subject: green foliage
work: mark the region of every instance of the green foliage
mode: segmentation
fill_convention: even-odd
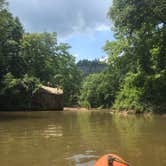
[[[21,78],[15,78],[11,73],[7,73],[3,78],[2,83],[2,87],[0,91],[0,105],[3,110],[3,108],[7,109],[11,109],[11,105],[13,107],[14,105],[15,109],[26,108],[31,108],[31,104],[33,95],[35,94],[38,89],[40,85],[40,81],[36,78],[31,76],[25,75]]]
[[[17,101],[17,103],[22,103],[22,101],[18,99],[16,95],[21,93],[19,87],[23,90],[24,94],[30,99],[29,92],[33,93],[36,89],[35,86],[41,83],[42,84],[54,87],[61,87],[64,91],[65,104],[71,105],[76,104],[78,99],[81,80],[80,73],[75,63],[74,57],[70,54],[68,50],[70,47],[69,45],[64,43],[58,44],[57,41],[57,37],[56,33],[29,33],[25,34],[22,26],[18,18],[14,18],[10,12],[6,8],[6,0],[0,0],[0,59],[0,87],[1,95],[5,97],[9,96],[12,98],[10,103],[6,103],[5,99],[3,104],[9,105],[13,102],[12,99]],[[32,80],[35,84],[31,83]]]
[[[139,72],[137,73],[128,73],[125,78],[121,88],[116,97],[115,104],[112,106],[116,109],[121,110],[125,109],[126,110],[134,110],[138,112],[147,111],[152,111],[156,112],[161,111],[159,112],[164,111],[166,105],[165,102],[166,92],[165,94],[166,89],[166,85],[165,81],[166,77],[165,78],[165,73],[148,75],[144,72],[144,73]]]
[[[137,85],[139,80],[140,82],[142,81],[140,77],[141,77],[141,73],[128,73],[124,79],[124,83],[120,85],[122,86],[120,90],[117,94],[115,102],[113,106],[114,109],[123,110],[123,109],[128,110],[143,111],[144,111],[146,107],[145,107],[144,103],[140,102],[142,101],[143,93],[143,89]]]
[[[28,93],[34,94],[37,90],[40,84],[40,82],[37,78],[30,76],[27,75],[27,74],[22,77],[24,78],[19,78],[19,79],[14,77],[11,73],[7,73],[4,77],[2,82],[3,88],[2,90],[1,88],[1,95],[10,94],[8,93],[12,94],[17,95],[17,93],[23,93],[20,90],[24,89],[25,92]]]
[[[110,10],[109,15],[112,20],[114,24],[114,29],[118,36],[121,35],[127,37],[131,35],[134,36],[136,31],[138,32],[136,33],[140,33],[140,29],[142,32],[143,30],[145,35],[152,35],[152,33],[148,34],[145,32],[151,32],[157,30],[157,26],[162,23],[163,24],[165,24],[166,16],[165,17],[166,8],[166,4],[165,0],[138,0],[140,1],[134,0],[130,1],[124,0],[113,0],[113,4]]]
[[[17,105],[22,104],[31,104],[30,100],[33,95],[41,84],[56,87],[61,87],[64,91],[65,104],[68,105],[78,104],[78,98],[81,105],[88,107],[112,107],[122,110],[135,110],[139,112],[146,110],[158,111],[159,110],[164,112],[166,106],[165,102],[166,94],[166,46],[166,0],[113,0],[113,3],[108,14],[114,24],[114,28],[115,36],[117,40],[112,42],[107,41],[103,49],[109,55],[107,69],[100,62],[84,60],[75,64],[75,58],[69,52],[70,45],[64,43],[58,44],[56,33],[31,33],[25,34],[22,26],[18,18],[14,18],[11,13],[6,9],[7,5],[5,0],[0,0],[0,89],[0,106],[13,104]],[[80,92],[81,80],[86,77],[82,84],[81,95]],[[83,75],[79,69],[83,69]],[[102,70],[98,70],[101,66]]]
[[[115,84],[111,84],[112,79],[113,81],[112,75],[111,75],[107,72],[101,72],[103,73],[93,74],[89,75],[85,80],[83,83],[82,89],[81,90],[80,103],[81,105],[89,108],[90,107],[98,108],[97,107],[107,108],[111,106],[113,104],[115,95],[115,89],[117,88]]]
[[[8,3],[7,4],[6,0],[0,0],[0,11],[4,9],[5,7],[6,9],[6,7]]]
[[[108,54],[109,72],[114,75],[114,77],[118,78],[119,81],[118,82],[123,80],[124,79],[124,75],[129,71],[133,71],[133,72],[137,70],[137,61],[134,61],[133,59],[133,55],[131,53],[131,49],[129,48],[129,44],[127,40],[125,39],[118,39],[120,40],[109,42],[111,41],[107,41],[103,49]]]
[[[166,97],[166,71],[164,70],[158,74],[148,75],[146,76],[144,86],[144,100],[146,103],[150,103],[152,106],[153,111],[158,112],[164,112],[165,110],[166,105],[165,101]]]
[[[54,53],[56,49],[57,42],[56,41],[56,34],[54,33],[33,33],[31,34],[24,34],[24,35],[21,42],[21,52],[23,59],[24,57],[26,73],[29,73],[27,74],[32,75],[40,79],[43,83],[48,83],[51,78],[53,74],[53,64],[52,64]]]
[[[89,75],[86,79],[84,83],[82,88],[80,100],[80,104],[87,107],[96,107],[100,106],[98,102],[97,87],[98,84],[100,84],[100,75],[98,74],[91,74],[93,75]]]
[[[57,69],[54,76],[55,80],[55,83],[63,88],[64,92],[65,105],[71,106],[72,105],[77,105],[78,103],[79,92],[82,78],[81,77],[80,72],[77,67],[75,63],[75,59],[72,55],[68,54],[69,55],[65,55],[61,54],[63,55],[57,56],[58,68],[54,68]]]
[[[30,34],[26,34],[24,35],[21,43],[22,49],[22,57],[24,58],[26,65],[25,64],[26,72],[30,75],[32,75],[40,79],[42,83],[50,86],[63,88],[64,92],[65,104],[69,105],[78,103],[77,102],[77,98],[78,98],[81,79],[80,73],[76,66],[74,57],[73,56],[69,54],[68,49],[71,47],[67,44],[62,44],[64,43],[58,44],[57,41],[57,37],[56,33],[34,33]]]
[[[166,12],[166,2],[163,0],[160,1],[156,0],[148,1],[150,0],[132,1],[118,0],[114,0],[113,5],[110,10],[109,14],[114,23],[114,29],[119,40],[124,39],[128,41],[128,46],[126,46],[125,55],[126,57],[130,57],[135,66],[135,70],[132,70],[132,68],[128,68],[128,73],[125,77],[120,90],[117,94],[116,100],[114,106],[115,108],[124,109],[133,109],[141,111],[145,110],[150,110],[157,111],[159,110],[164,111],[165,104],[166,90],[165,78],[166,66],[166,51],[165,47],[166,41],[166,18],[164,13]],[[126,61],[130,67],[132,65]]]
[[[22,58],[20,55],[20,39],[22,38],[23,30],[18,18],[13,18],[12,14],[10,13],[6,10],[1,10],[0,13],[0,37],[1,35],[0,42],[0,80],[2,79],[3,75],[4,75],[9,72],[11,72],[14,76],[19,77],[23,75],[24,69],[23,70],[24,63]]]
[[[81,100],[93,107],[94,106],[102,105],[102,104],[111,106],[113,103],[113,108],[121,110],[133,110],[140,112],[147,110],[154,111],[165,111],[166,103],[165,105],[166,91],[166,42],[166,0],[141,0],[139,1],[135,0],[131,1],[125,0],[113,0],[113,3],[108,14],[114,24],[113,29],[117,40],[112,42],[107,41],[104,47],[105,52],[108,54],[109,58],[108,62],[109,64],[107,71],[88,78],[83,84],[83,88],[86,92],[82,92],[82,96]],[[102,90],[107,87],[104,96],[110,95],[109,100],[104,103],[102,94]],[[100,85],[104,85],[102,89],[98,88]],[[109,86],[105,86],[106,81]],[[102,75],[106,75],[103,79]],[[85,90],[89,88],[89,92]],[[99,100],[98,96],[102,96]]]

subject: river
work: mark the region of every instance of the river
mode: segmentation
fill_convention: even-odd
[[[105,111],[75,111],[53,112],[14,112],[10,113],[6,112],[0,112],[0,165],[5,166],[92,166],[99,156],[109,153],[114,153],[121,156],[133,166],[166,166],[166,117],[162,116],[136,116],[132,115],[128,116],[113,115]]]

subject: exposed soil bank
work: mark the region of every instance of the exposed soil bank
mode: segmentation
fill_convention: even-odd
[[[89,111],[89,109],[82,107],[64,107],[64,111]]]

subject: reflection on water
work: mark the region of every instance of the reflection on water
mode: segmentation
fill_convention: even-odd
[[[96,159],[97,159],[98,156],[97,155],[87,154],[77,154],[73,156],[65,159],[74,161],[76,166],[87,165],[93,165],[94,164]]]
[[[43,131],[43,133],[42,133],[45,138],[55,137],[59,137],[63,136],[62,126],[60,126],[52,124],[53,125],[48,125],[48,128]]]
[[[92,111],[88,112],[65,111],[63,112],[18,112],[10,113],[0,112],[0,165],[5,166],[19,166],[17,165],[32,166],[92,166],[98,157],[107,153],[114,153],[118,154],[128,161],[134,166],[154,166],[158,165],[162,166],[166,166],[166,118],[159,116],[151,116],[147,117],[143,116],[114,116],[107,112]]]

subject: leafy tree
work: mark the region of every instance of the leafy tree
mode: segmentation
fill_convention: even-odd
[[[56,60],[55,66],[55,71],[53,79],[54,79],[54,84],[62,87],[64,91],[64,95],[65,105],[73,105],[73,104],[77,105],[78,103],[78,99],[80,92],[81,80],[82,82],[81,74],[75,62],[75,58],[71,55],[68,52],[67,55],[66,55],[67,50],[62,50],[65,54],[61,54],[55,58]],[[67,45],[65,46],[64,44],[63,49],[68,49]]]
[[[6,8],[7,4],[6,0],[0,0],[0,11],[5,8]]]
[[[40,79],[42,83],[51,86],[57,87],[61,87],[64,91],[65,104],[72,104],[77,102],[77,98],[79,93],[79,89],[81,80],[80,74],[75,63],[75,61],[74,57],[70,54],[68,50],[70,47],[69,45],[64,43],[58,44],[57,41],[57,37],[56,33],[32,33],[30,34],[25,34],[21,42],[22,52],[22,56],[24,60],[26,65],[25,64],[26,71],[28,74],[36,77]]]
[[[142,69],[143,70],[149,73],[152,72],[151,69],[152,62],[151,58],[151,54],[150,50],[156,48],[160,48],[158,60],[159,62],[159,66],[157,67],[163,68],[165,63],[166,63],[165,56],[166,29],[166,25],[165,27],[166,21],[165,13],[166,11],[166,4],[165,0],[151,0],[153,1],[147,0],[134,1],[118,0],[114,0],[110,11],[109,14],[114,23],[114,29],[117,35],[117,36],[121,36],[122,38],[126,37],[129,42],[130,46],[132,46],[133,50],[133,55],[135,58],[135,60],[138,60],[139,64]]]
[[[18,77],[22,75],[23,69],[23,60],[20,55],[20,39],[22,38],[23,30],[18,18],[14,18],[11,13],[5,9],[0,11],[0,32],[1,36],[0,41],[0,60],[1,58],[0,65],[0,79],[2,79],[3,75],[4,75],[9,72],[11,72],[14,76]]]
[[[34,77],[26,75],[25,75],[21,78],[15,78],[11,73],[7,73],[3,78],[2,83],[2,87],[0,90],[0,103],[1,109],[7,109],[11,110],[11,108],[14,109],[26,109],[31,108],[32,100],[33,96],[36,92],[40,86],[40,83],[38,79]]]
[[[160,1],[156,0],[127,1],[125,0],[114,0],[111,8],[109,13],[110,17],[114,23],[114,30],[116,34],[117,39],[119,40],[123,39],[127,40],[128,44],[125,51],[127,58],[131,54],[130,59],[134,64],[136,69],[135,71],[130,69],[128,72],[135,72],[132,74],[138,76],[142,78],[140,83],[139,79],[129,79],[132,75],[128,76],[124,79],[124,83],[123,87],[118,94],[117,100],[115,106],[121,105],[125,108],[130,108],[131,104],[129,92],[135,89],[140,89],[142,95],[139,97],[139,93],[135,93],[135,100],[133,97],[133,102],[137,103],[137,106],[141,104],[143,100],[144,105],[151,105],[152,111],[158,105],[165,105],[163,101],[166,95],[165,91],[166,87],[164,81],[166,77],[165,73],[166,67],[166,52],[165,48],[166,40],[166,19],[165,15],[166,9],[166,2],[163,0]],[[123,104],[119,104],[124,101],[130,101]],[[132,86],[128,86],[129,81]],[[160,85],[156,83],[160,83]],[[140,98],[140,100],[136,99]]]
[[[87,77],[83,83],[82,90],[81,88],[80,104],[87,107],[97,108],[98,107],[103,108],[107,108],[111,106],[112,106],[113,103],[115,98],[116,89],[118,88],[117,85],[114,80],[113,75],[112,75],[107,71],[105,71],[100,73],[94,74],[92,74]]]
[[[120,110],[124,110],[122,109],[129,110],[135,110],[133,111],[141,112],[147,109],[146,105],[143,102],[143,88],[138,86],[138,81],[142,82],[141,77],[141,73],[136,73],[128,72],[126,76],[123,81],[123,84],[121,84],[121,88],[119,92],[117,93],[115,102],[113,106],[113,108]]]
[[[133,0],[113,0],[113,4],[108,13],[114,24],[113,29],[117,40],[112,42],[107,41],[104,47],[105,52],[108,54],[109,58],[108,63],[109,63],[109,67],[106,72],[91,76],[86,79],[84,83],[81,97],[81,101],[86,104],[95,107],[104,104],[104,106],[108,105],[121,110],[125,109],[126,110],[133,109],[139,112],[147,110],[157,111],[156,110],[164,111],[166,94],[166,50],[166,15],[165,17],[166,9],[166,0],[139,0],[141,1]],[[109,100],[102,101],[103,96],[102,92],[103,90],[105,96],[109,95]],[[105,78],[101,76],[105,74]],[[102,85],[102,89],[98,88]],[[97,96],[102,96],[101,99]],[[107,85],[103,84],[107,82]],[[104,90],[106,87],[107,91]]]
[[[70,47],[69,45],[64,43],[58,44],[57,39],[56,33],[25,33],[21,24],[18,17],[14,18],[11,13],[7,9],[7,4],[5,0],[0,0],[0,61],[0,97],[2,102],[1,105],[10,105],[11,103],[18,104],[25,103],[21,100],[18,100],[22,97],[28,100],[27,103],[29,103],[31,96],[36,88],[40,85],[40,83],[50,86],[63,88],[64,92],[65,102],[67,104],[76,104],[78,99],[79,91],[81,80],[80,72],[76,66],[74,57],[68,51]],[[10,99],[8,102],[5,100],[8,96]]]
[[[43,83],[47,83],[50,80],[53,73],[52,63],[53,59],[54,54],[55,55],[54,51],[55,53],[57,43],[56,38],[56,34],[54,33],[32,33],[30,34],[24,34],[24,35],[21,42],[21,53],[23,58],[25,62],[25,66],[26,72],[27,73],[40,79]]]

